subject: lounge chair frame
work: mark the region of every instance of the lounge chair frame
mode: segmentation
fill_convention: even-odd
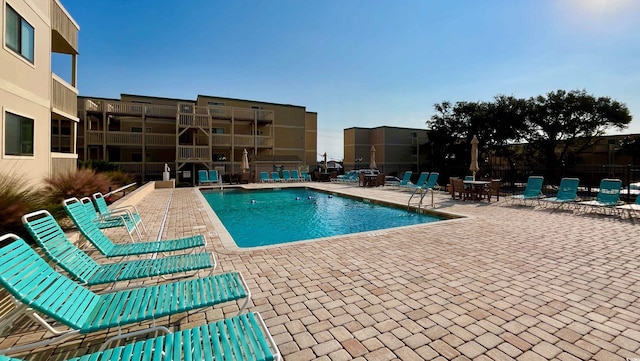
[[[124,244],[120,243],[116,244],[112,241],[94,224],[86,213],[85,209],[81,202],[76,198],[70,198],[63,201],[63,207],[82,235],[86,239],[101,253],[107,257],[123,257],[135,255],[173,252],[178,251],[194,251],[195,248],[206,246],[206,239],[204,235],[200,235],[178,239]]]
[[[87,289],[51,268],[26,242],[13,234],[0,236],[0,242],[9,239],[15,240],[0,249],[0,284],[9,292],[16,307],[10,317],[14,319],[16,312],[28,316],[51,332],[55,337],[0,350],[0,354],[22,351],[47,345],[80,334],[85,334],[117,327],[118,334],[107,339],[103,347],[116,340],[157,331],[170,333],[167,327],[154,324],[157,318],[208,307],[232,301],[246,300],[239,309],[238,314],[242,313],[251,299],[251,294],[244,278],[239,272],[230,272],[211,276],[125,290],[99,295]],[[144,321],[152,321],[152,326],[146,329],[122,334],[122,326],[134,324]],[[50,318],[63,325],[66,329],[56,329],[45,317]]]
[[[22,221],[30,235],[44,251],[47,257],[63,269],[74,279],[80,283],[89,286],[109,284],[122,281],[160,276],[166,279],[174,279],[187,277],[202,269],[210,269],[209,275],[213,274],[217,265],[216,254],[207,252],[137,260],[107,264],[99,264],[72,243],[49,212],[45,210],[41,210],[24,215]],[[182,273],[181,277],[169,278],[165,275]]]

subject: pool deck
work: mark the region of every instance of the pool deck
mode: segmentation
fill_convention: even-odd
[[[162,239],[205,233],[209,239],[209,248],[216,251],[219,263],[217,272],[237,270],[244,275],[253,294],[250,311],[260,311],[286,360],[549,360],[622,360],[640,356],[640,220],[513,205],[509,202],[476,203],[451,200],[447,193],[438,193],[435,198],[435,210],[469,216],[462,219],[250,250],[222,246],[220,227],[195,188],[155,189],[137,205],[154,240],[170,200],[169,212]],[[35,351],[27,356],[30,360],[55,360],[96,350],[106,334],[101,332]],[[401,204],[407,204],[410,192],[384,188],[364,188],[332,183],[306,183],[310,187]],[[232,315],[239,307],[233,304],[157,320],[158,324],[168,324],[177,329],[199,325]],[[20,338],[38,339],[44,332],[27,324],[0,339],[0,346],[6,348]],[[109,235],[124,241],[129,237],[110,229]],[[252,188],[269,187],[273,185],[249,184]]]

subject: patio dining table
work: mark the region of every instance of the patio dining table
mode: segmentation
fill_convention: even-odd
[[[463,183],[466,187],[470,187],[471,189],[471,194],[472,200],[481,200],[482,196],[485,192],[485,189],[492,183],[489,181],[464,180]]]

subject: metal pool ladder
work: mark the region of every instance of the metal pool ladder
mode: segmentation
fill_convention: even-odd
[[[434,208],[434,193],[432,188],[423,189],[422,187],[417,187],[413,192],[409,199],[407,204],[408,208],[415,207],[420,211],[422,208],[425,196],[430,193],[431,195],[431,207]]]

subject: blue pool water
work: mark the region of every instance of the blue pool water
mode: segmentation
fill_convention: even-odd
[[[228,189],[201,192],[233,238],[238,247],[255,247],[325,237],[433,222],[442,219],[435,216],[415,213],[404,210],[337,196],[302,188],[287,188],[289,189],[249,190]]]

